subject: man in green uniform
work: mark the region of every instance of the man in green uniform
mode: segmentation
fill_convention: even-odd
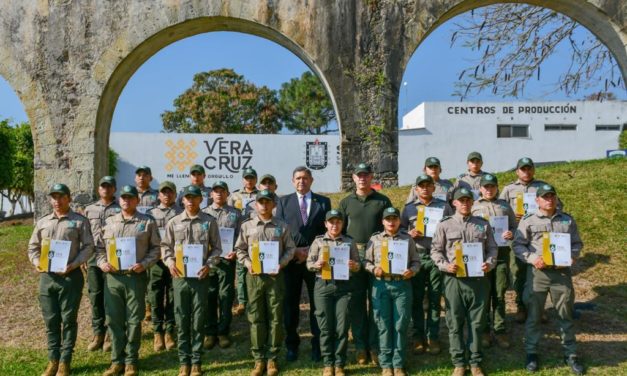
[[[235,273],[236,255],[233,247],[238,234],[241,223],[241,211],[227,205],[229,190],[227,183],[223,181],[218,181],[213,184],[211,194],[212,204],[202,211],[214,217],[219,227],[222,245],[222,253],[216,266],[215,274],[211,275],[208,295],[209,309],[207,317],[204,344],[205,349],[210,349],[214,347],[217,339],[218,345],[222,348],[227,348],[232,344],[229,337],[232,318],[232,308],[235,295]]]
[[[558,200],[555,188],[545,183],[536,190],[538,211],[524,216],[521,220],[514,238],[513,249],[516,256],[530,265],[527,271],[527,282],[524,294],[524,298],[528,311],[528,315],[525,326],[525,349],[527,354],[526,369],[530,372],[536,372],[538,368],[538,345],[542,335],[540,323],[547,295],[549,294],[559,317],[561,340],[564,352],[564,360],[574,374],[580,375],[584,373],[584,369],[576,354],[576,340],[573,320],[574,298],[571,266],[555,266],[552,241],[554,236],[562,236],[570,249],[571,265],[576,261],[583,247],[574,218],[558,209]]]
[[[276,191],[278,187],[276,180],[274,176],[270,174],[264,174],[259,180],[258,186],[258,190],[262,190],[266,189],[275,194],[278,200],[278,195],[276,195]],[[249,202],[247,206],[244,209],[243,218],[256,217],[256,208],[255,210],[256,204],[254,200]],[[275,207],[273,214],[277,213]]]
[[[382,214],[384,209],[393,205],[387,196],[373,190],[371,186],[373,178],[372,168],[364,163],[358,163],[355,168],[352,177],[356,187],[355,192],[342,199],[339,205],[339,210],[348,223],[343,232],[353,238],[358,249],[362,262],[365,255],[366,244],[372,234],[383,229],[382,220]],[[357,362],[362,365],[367,363],[369,354],[373,364],[378,364],[377,350],[378,346],[377,328],[374,322],[371,302],[372,278],[370,274],[363,269],[354,274],[355,286],[350,302],[351,322],[351,328],[357,353]]]
[[[433,178],[435,188],[433,194],[434,197],[440,200],[447,202],[451,200],[454,187],[453,183],[450,180],[439,178],[442,171],[440,160],[435,157],[428,157],[425,161],[423,169],[423,173]],[[407,198],[406,203],[412,203],[417,199],[415,188],[417,187],[413,186],[412,187]]]
[[[97,264],[106,274],[105,301],[106,315],[112,342],[111,366],[104,372],[104,376],[119,375],[123,370],[125,376],[135,376],[138,372],[137,366],[141,341],[141,323],[145,310],[145,298],[147,287],[147,269],[158,261],[160,256],[159,251],[160,239],[157,226],[154,219],[137,211],[139,196],[136,187],[127,185],[122,188],[119,201],[121,212],[108,218],[103,229],[102,241],[97,250]],[[114,245],[117,257],[109,254]],[[125,262],[127,258],[132,260],[128,266]]]
[[[165,349],[169,350],[176,347],[175,336],[176,338],[174,310],[174,299],[173,292],[172,277],[167,267],[162,260],[159,260],[154,267],[149,268],[149,274],[148,295],[151,306],[151,316],[154,336],[153,343],[154,350],[158,352]],[[147,214],[151,216],[155,219],[161,239],[165,237],[165,227],[168,221],[177,215],[181,213],[183,209],[175,203],[176,199],[176,185],[170,181],[164,181],[159,186],[159,205],[155,208],[150,209]]]
[[[246,283],[249,301],[247,309],[247,314],[250,325],[251,349],[256,364],[250,376],[262,376],[267,367],[267,376],[275,376],[279,373],[277,360],[284,334],[283,323],[283,315],[285,287],[285,280],[281,270],[286,267],[293,257],[295,250],[295,245],[288,228],[287,224],[273,217],[272,212],[275,206],[275,194],[267,190],[263,190],[257,193],[256,200],[257,217],[245,220],[242,224],[235,247],[238,261],[244,265],[248,271]],[[263,265],[267,262],[265,257],[261,259],[262,249],[261,241],[269,248],[278,249],[278,257],[272,264],[278,264],[279,272],[264,272]],[[261,268],[259,271],[255,265]]]
[[[361,264],[356,246],[350,236],[342,235],[343,217],[338,210],[332,209],[325,214],[325,226],[327,230],[325,234],[316,237],[310,248],[307,259],[307,268],[311,271],[316,273],[316,280],[314,290],[314,297],[316,309],[315,313],[320,331],[320,343],[321,353],[324,365],[323,376],[345,376],[346,355],[348,346],[349,317],[348,313],[351,293],[354,287],[350,277],[354,273],[360,270]],[[348,262],[349,276],[347,280],[336,279],[332,270],[335,259],[330,247],[348,246],[349,252],[349,258]],[[330,276],[324,276],[323,271],[326,266]],[[328,253],[326,258],[324,252]]]
[[[105,280],[103,272],[97,265],[95,251],[88,261],[86,267],[89,299],[91,304],[93,339],[88,345],[88,351],[95,351],[102,348],[107,353],[111,348],[111,344],[105,323],[104,290],[104,284]],[[107,218],[120,212],[120,207],[115,199],[116,185],[116,181],[114,177],[110,176],[105,176],[100,180],[98,190],[100,200],[93,203],[87,206],[84,213],[89,220],[95,245],[101,242],[102,229]]]
[[[431,355],[439,354],[441,350],[439,335],[442,287],[442,278],[441,273],[430,258],[431,241],[433,235],[430,231],[427,235],[428,223],[436,226],[439,220],[423,214],[426,208],[436,209],[443,217],[453,215],[453,210],[447,202],[434,197],[435,183],[431,176],[423,174],[417,177],[414,190],[415,201],[406,205],[403,210],[401,218],[401,228],[409,233],[418,246],[421,267],[417,274],[412,278],[413,296],[412,318],[414,323],[414,352],[423,353],[426,348]],[[425,317],[423,302],[425,295],[427,291],[428,309]],[[416,220],[420,216],[422,226],[416,226]]]
[[[455,188],[464,187],[472,192],[474,200],[478,199],[480,195],[480,179],[486,173],[481,170],[483,164],[482,155],[478,152],[475,151],[468,154],[467,159],[467,163],[468,171],[459,175],[455,183]]]
[[[78,332],[77,319],[84,281],[80,266],[89,259],[93,251],[93,240],[88,219],[70,210],[71,195],[69,188],[63,184],[54,184],[49,192],[50,202],[53,209],[52,213],[38,220],[28,244],[28,258],[40,274],[39,289],[39,299],[46,328],[48,353],[48,365],[42,376],[69,376],[72,355]],[[50,268],[56,255],[56,240],[71,242],[65,270],[51,273]]]
[[[507,227],[501,231],[493,233],[501,239],[494,238],[497,244],[502,243],[498,248],[497,266],[487,274],[491,284],[490,298],[486,307],[486,315],[488,324],[482,337],[482,346],[487,347],[491,346],[490,327],[490,322],[493,327],[496,341],[498,346],[505,349],[511,346],[506,332],[505,315],[506,304],[505,295],[509,282],[509,268],[510,248],[507,242],[513,239],[513,234],[516,228],[516,222],[514,213],[508,202],[497,198],[498,192],[498,181],[496,176],[488,173],[481,178],[481,197],[472,206],[472,215],[481,217],[491,222],[494,231],[493,221],[506,217]],[[491,320],[491,310],[495,314]]]
[[[473,194],[470,190],[462,187],[457,189],[452,197],[456,212],[453,216],[443,218],[436,229],[431,248],[431,258],[443,273],[444,291],[446,306],[446,320],[449,331],[450,352],[454,369],[453,376],[464,376],[467,362],[473,376],[484,376],[480,363],[483,359],[481,339],[481,334],[486,325],[485,304],[489,304],[490,284],[485,274],[496,266],[498,251],[489,222],[480,217],[472,216]],[[479,263],[481,272],[469,274],[471,261],[473,266]],[[468,342],[464,341],[464,325],[468,320]],[[471,253],[471,249],[477,251],[479,247],[479,255]],[[468,362],[465,355],[467,350],[469,354]]]
[[[257,182],[257,173],[254,169],[249,167],[243,170],[242,175],[243,180],[243,185],[242,189],[233,191],[228,198],[227,205],[235,208],[241,211],[241,212],[245,219],[247,215],[246,210],[249,203],[254,202],[258,190],[256,186]],[[236,267],[237,281],[237,296],[238,304],[234,309],[232,313],[236,316],[243,314],[246,308],[247,300],[246,278],[247,270],[242,264],[237,263]]]
[[[175,313],[178,337],[179,376],[202,376],[201,360],[207,315],[207,298],[210,281],[207,277],[215,271],[219,256],[222,252],[218,226],[214,218],[200,210],[200,205],[202,201],[202,192],[198,186],[190,185],[183,190],[183,197],[184,211],[176,216],[167,223],[164,237],[161,243],[161,248],[164,261],[173,277]],[[200,249],[202,253],[202,258],[199,262],[201,266],[196,274],[185,275],[188,265],[189,259],[194,258],[193,249]]]
[[[379,362],[382,369],[382,376],[406,376],[405,367],[405,355],[407,344],[407,332],[411,319],[412,293],[411,278],[420,270],[420,263],[416,245],[412,238],[407,232],[400,230],[400,212],[395,207],[390,207],[384,210],[382,223],[385,231],[373,234],[368,243],[363,267],[374,276],[372,299],[374,315],[378,327],[379,345]],[[393,264],[396,260],[396,255],[388,253],[393,250],[401,253],[401,247],[406,254],[406,264],[402,266],[402,273],[393,273]],[[395,242],[398,247],[392,247]]]
[[[211,187],[205,185],[206,174],[203,165],[196,164],[191,166],[189,170],[190,178],[190,185],[195,185],[199,187],[202,193],[202,200],[200,206],[201,210],[207,207],[211,204]],[[179,194],[176,202],[179,207],[183,208],[183,195],[184,189]]]

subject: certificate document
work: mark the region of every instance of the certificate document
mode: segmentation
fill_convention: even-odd
[[[253,244],[251,259],[254,273],[274,274],[279,272],[279,241],[259,241],[258,244]]]
[[[493,216],[489,218],[490,225],[493,229],[494,234],[494,238],[498,246],[507,246],[509,242],[502,237],[503,233],[508,231],[508,216]]]
[[[200,270],[203,266],[203,252],[204,248],[202,244],[184,244],[182,248],[182,259],[183,273],[186,278],[198,278],[198,274]]]
[[[389,251],[388,251],[389,273],[402,275],[407,268],[408,262],[408,240],[392,240],[388,242]]]
[[[457,243],[455,251],[456,255],[456,265],[458,266],[457,275],[459,277],[480,277],[485,275],[481,268],[483,261],[483,244],[479,242],[476,243]]]
[[[233,228],[220,227],[219,230],[221,242],[222,252],[220,256],[225,257],[233,251],[234,240],[234,236],[235,232]]]
[[[135,237],[120,237],[109,240],[107,256],[109,262],[115,270],[120,271],[129,270],[137,262],[136,255],[136,241]]]
[[[52,240],[48,238],[42,240],[39,268],[47,272],[59,273],[65,272],[69,257],[72,242],[67,240]]]
[[[546,265],[559,266],[571,266],[572,262],[571,247],[571,241],[570,234],[566,233],[558,233],[552,232],[543,234],[543,260]]]
[[[350,257],[350,244],[341,244],[343,245],[331,246],[329,247],[330,251],[329,259],[328,263],[331,268],[332,278],[334,280],[349,280],[349,268],[348,264]]]

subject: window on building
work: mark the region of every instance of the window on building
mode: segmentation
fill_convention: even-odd
[[[620,131],[621,126],[619,125],[606,125],[608,124],[601,125],[597,124],[596,127],[596,131]]]
[[[497,138],[528,138],[529,136],[528,125],[515,125],[497,124]]]
[[[545,124],[545,131],[576,131],[578,125],[574,124]]]

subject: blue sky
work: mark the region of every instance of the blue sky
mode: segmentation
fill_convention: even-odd
[[[299,58],[278,44],[256,36],[231,32],[213,32],[190,37],[168,46],[149,59],[131,78],[120,96],[112,122],[112,131],[157,132],[161,130],[161,112],[172,108],[172,101],[191,85],[193,75],[198,72],[222,68],[231,68],[256,84],[278,89],[282,83],[299,76],[309,69]],[[454,85],[461,70],[469,65],[467,60],[474,56],[471,51],[457,46],[450,49],[450,38],[453,22],[449,22],[435,31],[419,46],[409,63],[403,79],[407,84],[401,88],[399,103],[399,117],[424,101],[459,100],[451,94],[455,91]],[[592,90],[582,92],[569,99],[561,92],[546,95],[550,83],[555,81],[559,73],[559,68],[568,62],[568,52],[559,51],[543,66],[542,81],[530,81],[524,99],[531,100],[545,100],[580,99]],[[4,79],[0,77],[0,119],[10,118],[15,122],[27,121],[22,105],[14,92]],[[505,100],[483,92],[466,100]],[[627,99],[625,91],[616,90],[617,97]]]

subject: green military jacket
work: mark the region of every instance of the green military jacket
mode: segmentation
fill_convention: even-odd
[[[190,216],[185,210],[170,220],[166,225],[165,230],[165,236],[161,241],[161,253],[164,263],[169,267],[175,267],[176,261],[175,248],[176,244],[203,244],[203,263],[211,268],[219,263],[219,257],[222,252],[218,225],[214,218],[200,210],[196,216]]]
[[[383,229],[382,220],[383,211],[387,208],[393,205],[387,196],[373,190],[368,196],[359,196],[354,192],[342,199],[339,205],[339,210],[345,219],[346,226],[344,227],[343,232],[353,238],[357,244],[366,244],[372,234]]]
[[[416,244],[409,234],[402,230],[399,230],[396,234],[392,235],[385,232],[386,231],[376,233],[371,236],[367,245],[364,262],[364,268],[369,272],[373,274],[376,267],[381,266],[381,244],[384,239],[391,240],[408,240],[408,260],[407,269],[411,270],[416,274],[420,268],[420,262],[419,255],[416,249]]]
[[[316,237],[310,247],[306,263],[307,269],[315,273],[320,278],[320,269],[315,266],[315,265],[319,258],[322,251],[323,246],[335,246],[345,244],[350,244],[350,259],[357,263],[361,267],[360,257],[356,246],[351,237],[345,235],[341,235],[335,239],[331,238],[327,231],[324,235],[320,235]]]
[[[282,269],[291,261],[294,255],[296,247],[286,223],[274,217],[266,221],[258,217],[246,219],[242,222],[239,234],[234,248],[236,252],[238,261],[249,269],[252,267],[251,256],[251,248],[253,241],[279,241],[279,264]]]

